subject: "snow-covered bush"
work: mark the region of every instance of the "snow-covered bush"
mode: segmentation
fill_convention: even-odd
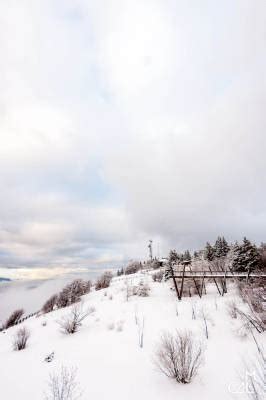
[[[91,314],[95,311],[94,307],[89,308],[84,311],[83,309],[83,305],[81,304],[77,304],[72,307],[72,308],[69,314],[65,315],[62,319],[57,322],[60,326],[63,333],[70,334],[74,334],[79,328],[82,324],[82,322],[87,316]]]
[[[159,271],[157,272],[156,272],[152,274],[152,278],[154,282],[161,282],[163,279],[164,273],[163,271]]]
[[[156,269],[160,268],[161,264],[158,260],[157,261],[156,259],[152,261],[150,265],[150,266],[152,269]]]
[[[175,379],[177,382],[185,384],[190,383],[197,374],[202,361],[203,352],[201,345],[195,342],[191,332],[187,332],[181,333],[177,331],[174,335],[168,332],[166,332],[162,335],[161,340],[155,354],[155,363],[160,370],[162,372],[168,377]]]
[[[113,276],[111,272],[107,271],[106,270],[97,280],[95,286],[95,290],[98,290],[103,289],[109,287]]]
[[[124,274],[126,275],[133,274],[139,271],[141,267],[141,263],[140,263],[136,261],[129,263],[128,265],[125,269]]]
[[[29,331],[26,327],[21,327],[23,328],[18,329],[14,337],[13,344],[13,349],[17,351],[18,351],[22,350],[26,348],[27,342],[30,336],[30,332]]]
[[[17,309],[11,314],[7,320],[4,325],[5,330],[6,329],[12,326],[16,325],[21,318],[24,313],[24,310],[22,309]]]
[[[133,285],[131,286],[127,284],[126,287],[126,298],[128,302],[129,297],[134,296],[146,297],[149,296],[150,288],[148,284],[146,284],[142,281],[140,281],[138,285]]]
[[[259,333],[261,333],[265,331],[265,325],[258,315],[251,311],[245,312],[238,308],[236,310],[237,314],[240,318],[245,326],[249,329],[254,329]]]
[[[261,279],[255,278],[248,282],[241,280],[237,281],[239,293],[242,298],[244,302],[248,303],[251,309],[258,315],[266,326],[266,315],[264,307],[265,288]]]
[[[138,286],[137,289],[137,295],[141,297],[148,297],[149,295],[150,289],[149,285],[144,283],[144,282],[141,281]]]
[[[85,294],[90,293],[89,292],[91,288],[91,281],[87,281],[80,279],[76,279],[69,284],[65,286],[59,294],[57,298],[57,300],[56,304],[58,308],[63,308],[80,301],[81,296]]]
[[[117,322],[116,327],[116,331],[118,332],[122,332],[123,330],[124,322],[125,321],[121,320]]]
[[[48,313],[52,311],[53,311],[54,308],[56,304],[58,299],[58,295],[56,294],[54,295],[52,295],[44,304],[42,308],[42,312],[44,313]]]
[[[64,287],[61,291],[58,296],[56,305],[58,308],[62,308],[67,307],[70,303],[68,287]]]
[[[69,369],[63,366],[59,374],[51,374],[49,379],[48,386],[48,393],[45,394],[45,400],[78,400],[81,396],[81,392],[76,377],[77,374],[76,369]]]
[[[233,300],[232,300],[227,303],[227,308],[228,314],[232,317],[230,318],[236,319],[237,317],[237,311],[238,309],[235,301]]]
[[[112,321],[110,324],[109,322],[107,326],[108,330],[114,330],[115,326],[115,325]]]

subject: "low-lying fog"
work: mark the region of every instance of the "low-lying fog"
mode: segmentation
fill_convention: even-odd
[[[49,296],[58,292],[62,289],[63,286],[75,279],[79,278],[93,281],[98,275],[102,273],[102,269],[96,270],[88,270],[89,271],[76,273],[69,273],[48,279],[28,280],[15,280],[8,282],[0,282],[0,326],[5,321],[9,314],[17,308],[23,308],[26,314],[37,311],[40,309]]]

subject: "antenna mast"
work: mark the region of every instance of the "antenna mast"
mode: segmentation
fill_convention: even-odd
[[[153,261],[152,246],[152,240],[149,240],[149,246],[148,244],[149,251],[149,255],[151,262]]]

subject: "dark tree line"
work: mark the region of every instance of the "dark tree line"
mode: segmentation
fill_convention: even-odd
[[[212,263],[225,260],[226,258],[230,256],[229,264],[233,271],[244,272],[253,271],[266,266],[266,245],[262,243],[259,248],[245,237],[241,243],[236,242],[234,245],[229,245],[225,238],[223,236],[219,236],[213,245],[208,242],[203,250],[195,251],[192,258],[197,259],[201,256],[206,260]],[[175,250],[171,250],[169,256],[169,263],[182,263],[182,261],[191,261],[191,255],[188,250],[183,253],[179,253]]]

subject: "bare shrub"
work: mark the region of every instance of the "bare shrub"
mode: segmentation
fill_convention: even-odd
[[[187,332],[181,333],[177,331],[174,335],[168,332],[166,332],[162,335],[160,343],[155,355],[155,363],[160,370],[162,372],[168,377],[175,379],[177,382],[185,384],[190,383],[197,374],[202,361],[202,349],[201,345],[194,342],[191,332]]]
[[[126,300],[128,301],[130,296],[136,296],[145,297],[149,296],[150,288],[148,284],[146,284],[142,281],[140,281],[138,285],[131,285],[133,286],[128,285],[128,282],[126,285]]]
[[[242,340],[242,339],[246,339],[247,338],[249,333],[250,333],[249,327],[245,324],[241,324],[240,326],[237,326],[234,330],[235,335]]]
[[[250,400],[265,400],[265,363],[266,359],[264,353],[260,353],[254,360],[249,360],[245,365],[246,369],[245,374],[247,381],[246,385],[247,387],[247,393]]]
[[[212,322],[212,321],[209,315],[204,309],[205,308],[202,308],[199,315],[202,320],[204,328],[204,332],[207,340],[208,338],[209,340],[209,329],[208,322]]]
[[[92,307],[87,309],[84,312],[82,304],[78,304],[73,306],[69,314],[65,316],[60,320],[59,319],[58,323],[60,326],[63,333],[68,334],[74,334],[79,328],[82,324],[83,320],[89,315],[93,313],[96,310]]]
[[[144,332],[145,320],[144,316],[141,318],[139,318],[137,319],[138,333],[139,347],[142,348],[143,348],[144,340]]]
[[[175,311],[177,318],[179,316],[178,303],[176,303],[175,306]]]
[[[95,290],[98,290],[103,289],[109,287],[113,276],[111,272],[107,271],[106,270],[97,280],[95,286]]]
[[[192,319],[195,320],[196,320],[196,307],[194,303],[192,303]]]
[[[21,327],[23,328],[18,329],[14,337],[13,344],[13,349],[17,351],[18,351],[22,350],[26,348],[27,342],[30,336],[30,332],[29,331],[26,327]]]
[[[265,291],[265,286],[260,278],[253,278],[248,282],[241,280],[237,281],[239,293],[243,300],[245,302],[248,304],[252,312],[257,314],[257,315],[261,320],[266,327],[266,313],[264,305]]]
[[[140,263],[136,261],[129,263],[128,265],[125,269],[125,272],[124,272],[126,275],[133,274],[139,271],[141,267],[141,263]]]
[[[128,301],[131,296],[133,296],[137,295],[138,289],[139,288],[135,285],[129,285],[127,281],[126,284],[126,300]]]
[[[52,295],[44,304],[42,308],[42,312],[44,313],[48,313],[52,311],[53,311],[54,308],[56,304],[58,299],[58,295],[56,294],[54,295]]]
[[[141,297],[148,297],[149,295],[150,289],[149,285],[148,285],[141,281],[138,286],[137,289],[137,295]]]
[[[236,308],[237,315],[239,316],[246,328],[250,329],[254,329],[259,333],[261,333],[265,331],[265,326],[264,322],[260,319],[258,315],[251,310],[249,312],[245,312],[241,310],[238,308]]]
[[[19,321],[24,313],[24,310],[22,309],[17,309],[11,314],[5,323],[4,326],[5,329],[10,328],[12,326],[16,325]]]
[[[81,392],[76,378],[77,374],[76,369],[72,368],[69,369],[63,366],[62,367],[60,373],[58,374],[55,373],[50,375],[48,383],[48,393],[45,393],[45,400],[78,400],[81,396]]]
[[[152,278],[154,282],[160,282],[162,281],[164,276],[164,272],[163,271],[160,271],[156,272],[152,274]]]
[[[56,304],[58,308],[63,308],[80,301],[82,295],[84,295],[90,292],[91,286],[91,281],[87,281],[80,279],[76,279],[64,287],[57,297],[57,301]]]
[[[237,317],[237,306],[235,302],[235,301],[232,300],[227,303],[227,308],[228,314],[232,317],[230,318],[236,319]]]
[[[116,325],[112,322],[107,325],[108,330],[114,330],[115,326]]]
[[[118,321],[116,325],[117,325],[116,328],[117,332],[122,332],[123,330],[124,322],[125,321],[122,320]]]
[[[63,308],[68,306],[69,304],[70,306],[69,292],[68,287],[64,287],[59,294],[57,299],[57,303],[56,304],[58,308]]]

